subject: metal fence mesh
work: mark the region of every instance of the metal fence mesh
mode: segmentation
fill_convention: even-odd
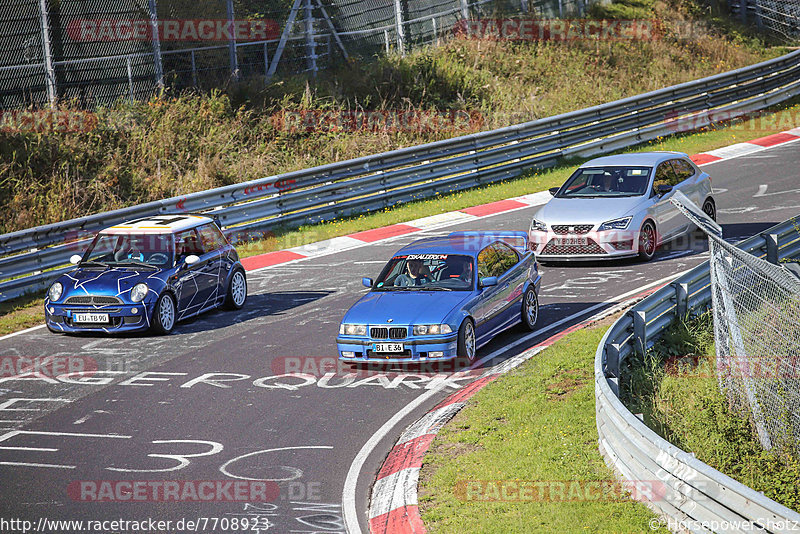
[[[709,235],[709,243],[715,342],[719,385],[733,407],[750,418],[765,449],[771,448],[800,450],[800,340],[800,282],[789,270],[743,251],[723,240],[718,227],[684,196],[672,201],[681,211]]]
[[[731,11],[739,16],[742,23],[749,24],[755,24],[757,27],[787,41],[795,41],[800,39],[800,0],[732,0],[729,4]]]
[[[319,72],[353,56],[370,57],[378,53],[403,52],[419,45],[435,43],[459,30],[459,23],[466,18],[525,16],[543,18],[580,16],[593,0],[180,0],[110,0],[106,2],[88,2],[84,0],[7,0],[0,12],[0,110],[45,104],[60,99],[75,100],[86,107],[111,103],[119,99],[146,99],[162,85],[176,88],[220,86],[232,80]],[[150,24],[168,21],[264,21],[269,24],[266,38],[241,40],[228,38],[207,40],[121,38],[101,34],[100,24],[138,21]],[[84,32],[86,21],[98,23],[97,33]]]

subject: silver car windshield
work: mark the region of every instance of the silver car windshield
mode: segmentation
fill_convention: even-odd
[[[579,168],[560,189],[555,196],[559,198],[624,197],[639,196],[645,194],[648,190],[649,179],[652,167],[606,166],[608,167],[599,167]]]

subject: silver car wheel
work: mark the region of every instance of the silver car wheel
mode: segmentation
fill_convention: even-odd
[[[538,319],[538,314],[539,308],[538,303],[538,299],[534,290],[529,290],[526,295],[525,307],[525,311],[528,324],[531,327],[533,327]]]
[[[173,301],[169,296],[161,299],[158,311],[160,323],[164,330],[168,331],[173,328],[175,319],[175,309]]]
[[[475,357],[475,335],[474,328],[471,321],[468,321],[465,328],[465,344],[466,354],[469,361],[474,361]]]
[[[247,292],[246,283],[244,276],[240,271],[234,273],[231,283],[231,291],[234,304],[238,307],[242,306],[245,301]]]

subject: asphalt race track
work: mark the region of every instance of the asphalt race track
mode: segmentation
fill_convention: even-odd
[[[382,461],[401,431],[445,396],[473,379],[470,373],[458,375],[426,368],[361,370],[350,376],[322,365],[336,356],[334,339],[343,314],[365,291],[360,282],[362,276],[374,277],[395,249],[424,235],[416,233],[363,247],[248,273],[249,298],[241,312],[214,312],[178,326],[173,334],[165,337],[58,336],[42,328],[0,340],[0,357],[49,358],[56,371],[45,367],[40,376],[14,377],[0,371],[0,517],[26,519],[38,526],[40,520],[172,520],[170,532],[182,532],[176,522],[209,518],[196,531],[230,532],[233,518],[257,520],[262,532],[344,532],[343,498],[355,504],[361,529],[365,532],[368,489]],[[703,167],[712,175],[719,215],[727,239],[735,242],[800,213],[799,141]],[[692,267],[707,258],[705,241],[694,238],[663,248],[648,265],[633,261],[542,266],[540,329],[567,317],[565,326],[632,291]],[[228,493],[217,494],[214,502],[172,501],[87,502],[93,493],[82,494],[80,482],[96,481],[256,481],[277,480],[281,495],[266,503],[225,502]],[[425,393],[428,397],[394,426],[366,457],[355,486],[355,495],[343,495],[348,470],[362,447],[394,414]],[[478,358],[497,353],[489,366],[560,330],[561,326],[531,335],[516,327],[479,351]],[[455,230],[526,230],[535,208],[528,208],[421,234],[443,234]],[[52,377],[74,370],[98,370],[68,384]]]

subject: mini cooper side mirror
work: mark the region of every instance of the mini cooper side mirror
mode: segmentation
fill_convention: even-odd
[[[194,264],[198,262],[200,258],[196,255],[192,254],[188,256],[187,256],[184,261],[185,261],[186,265],[190,265]]]
[[[76,265],[81,262],[82,256],[78,254],[75,254],[71,256],[69,260],[71,264],[74,264]]]
[[[554,187],[549,189],[549,193],[553,196],[555,196],[560,189],[560,187]]]
[[[485,277],[480,279],[480,285],[482,288],[487,287],[496,286],[498,281],[497,277],[493,276],[489,276],[491,277]]]
[[[364,277],[361,281],[362,285],[368,288],[372,288],[373,284],[373,280],[372,278]]]

